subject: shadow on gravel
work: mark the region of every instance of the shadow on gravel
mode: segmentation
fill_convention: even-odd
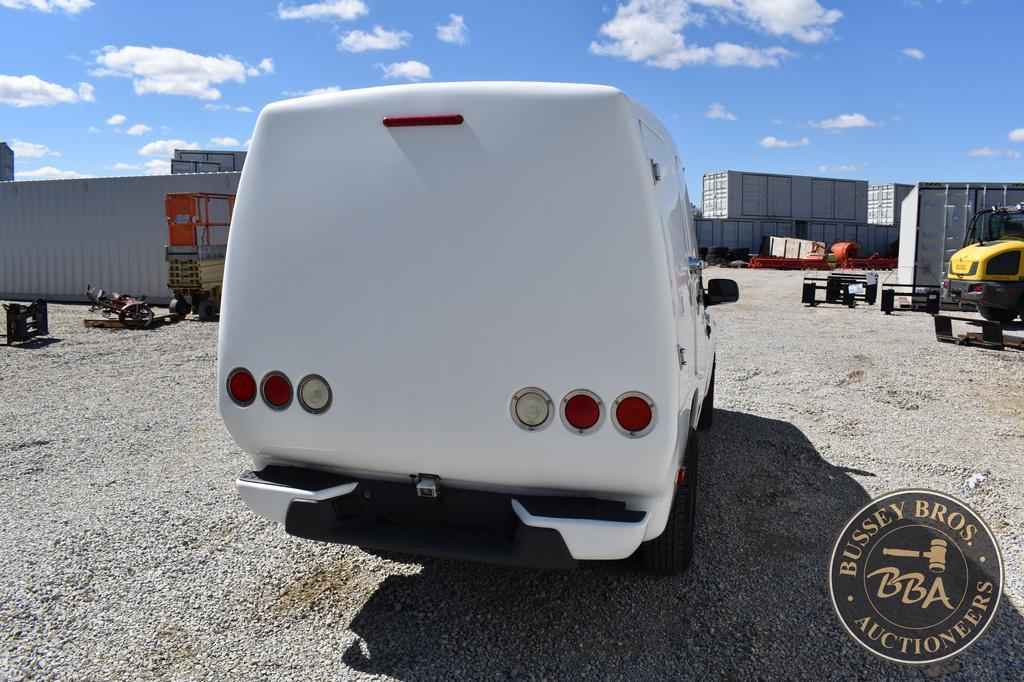
[[[683,577],[652,577],[630,562],[588,564],[573,573],[551,573],[427,559],[417,575],[388,577],[352,620],[351,629],[359,637],[344,654],[344,663],[358,671],[404,678],[631,677],[741,677],[892,678],[921,679],[921,672],[884,662],[861,650],[839,627],[828,598],[826,570],[831,544],[844,523],[869,497],[847,470],[827,464],[800,430],[788,423],[736,412],[716,411],[714,428],[701,436],[700,526],[694,568]],[[1020,678],[1024,672],[1019,646],[1024,637],[1021,615],[1004,599],[999,617],[982,640],[953,664],[954,676]]]

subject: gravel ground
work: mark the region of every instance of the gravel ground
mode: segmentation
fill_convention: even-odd
[[[742,302],[715,310],[720,330],[716,423],[701,439],[701,509],[694,569],[678,579],[648,576],[629,563],[588,565],[572,573],[546,573],[438,560],[375,556],[356,549],[297,540],[246,510],[232,489],[234,477],[249,464],[220,424],[214,386],[217,325],[188,322],[151,332],[83,330],[84,307],[51,306],[52,342],[25,349],[0,347],[0,678],[413,678],[866,678],[923,679],[925,671],[889,664],[861,650],[840,628],[827,598],[826,569],[831,543],[846,519],[869,498],[898,488],[922,486],[954,494],[981,512],[999,536],[1005,556],[1006,590],[997,620],[977,645],[937,673],[956,679],[1024,679],[1024,463],[1024,353],[986,351],[936,343],[927,315],[883,316],[876,307],[806,309],[799,304],[800,273],[729,271],[741,284]],[[987,478],[973,489],[966,482],[976,473]]]

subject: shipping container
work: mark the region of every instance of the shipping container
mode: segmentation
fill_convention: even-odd
[[[169,240],[164,200],[167,193],[199,192],[235,194],[240,173],[195,174],[14,182],[0,184],[0,299],[30,299],[41,296],[56,301],[84,301],[88,283],[107,290],[148,296],[152,302],[165,303],[170,299],[164,248]]]
[[[913,187],[913,185],[893,183],[886,184],[868,185],[868,223],[875,225],[899,225],[901,216],[901,209],[902,203]]]
[[[172,161],[171,173],[215,172],[240,172],[243,167],[247,152],[243,151],[205,150],[189,150],[175,149]]]
[[[5,142],[0,142],[0,181],[14,181],[14,153],[11,147]]]
[[[861,251],[865,256],[877,253],[884,255],[896,255],[890,249],[899,236],[899,228],[895,226],[841,223],[807,222],[799,225],[794,221],[756,220],[725,220],[704,218],[695,220],[699,247],[724,246],[731,248],[749,248],[753,254],[758,252],[764,236],[793,237],[824,242],[829,248],[837,241],[856,241],[861,247]]]
[[[737,220],[741,219],[782,218],[798,221],[830,220],[863,223],[867,222],[867,181],[730,171],[704,174],[702,185],[702,213],[704,218]]]
[[[916,184],[903,201],[900,225],[899,262],[898,278],[900,284],[920,286],[941,284],[951,255],[962,248],[967,228],[974,213],[982,209],[997,205],[1014,205],[1024,201],[1024,183],[987,182],[983,183],[949,183],[930,182]]]

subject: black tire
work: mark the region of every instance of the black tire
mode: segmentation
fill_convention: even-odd
[[[730,249],[726,246],[711,246],[708,250],[709,255],[720,256],[724,258],[728,256]]]
[[[735,248],[729,250],[729,257],[734,260],[744,260],[750,257],[750,248]]]
[[[204,299],[196,304],[196,312],[200,321],[212,321],[216,314],[215,306],[212,300],[208,299]]]
[[[698,247],[698,254],[701,258],[705,258],[708,254],[708,247]]]
[[[175,295],[171,300],[169,304],[169,313],[172,315],[182,317],[187,316],[191,311],[191,306],[185,297]]]
[[[701,409],[696,428],[703,431],[711,428],[713,424],[714,394],[715,382],[715,372],[716,364],[713,360],[713,363],[708,391],[702,402]]]
[[[642,544],[640,549],[643,565],[650,572],[665,575],[677,575],[686,571],[692,563],[697,499],[698,447],[698,436],[696,431],[690,430],[684,457],[686,472],[683,485],[676,487],[673,503],[665,529],[659,537]]]
[[[986,320],[1004,323],[1012,322],[1017,315],[1016,311],[1000,308],[984,307],[979,305],[978,310],[981,316]]]

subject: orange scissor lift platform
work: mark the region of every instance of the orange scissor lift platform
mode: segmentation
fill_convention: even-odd
[[[168,244],[165,249],[165,256],[168,263],[168,286],[174,294],[169,307],[171,314],[183,316],[193,311],[204,321],[213,320],[219,312],[227,239],[236,195],[205,193],[172,193],[165,196],[165,206],[168,230]]]

